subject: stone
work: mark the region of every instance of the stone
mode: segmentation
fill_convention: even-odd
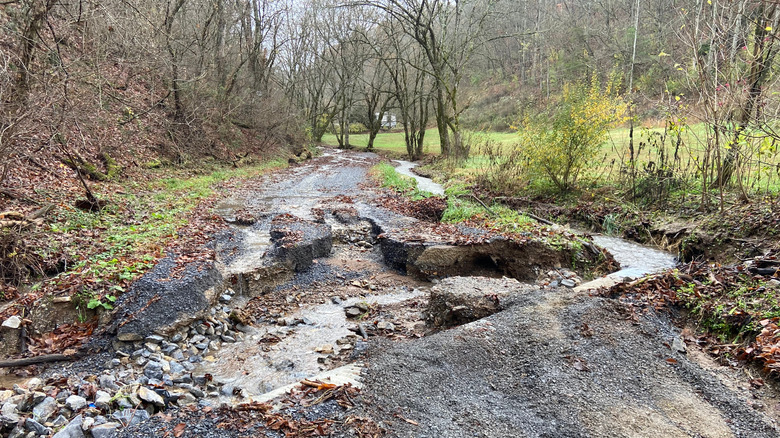
[[[99,408],[99,409],[108,410],[110,406],[111,399],[111,395],[107,392],[100,390],[96,392],[95,399],[95,406]]]
[[[0,391],[0,404],[4,403],[15,394],[12,390],[4,390]]]
[[[117,339],[120,341],[125,342],[134,342],[143,340],[143,336],[139,334],[135,333],[121,333],[117,335]]]
[[[76,412],[83,408],[87,406],[87,401],[85,398],[78,395],[70,395],[65,401],[65,406],[72,411]]]
[[[31,431],[36,433],[36,435],[50,435],[50,430],[38,422],[31,418],[28,418],[25,422],[25,428],[27,431]]]
[[[64,425],[68,423],[68,422],[67,418],[62,415],[58,415],[58,417],[54,419],[51,423],[53,427],[59,427]]]
[[[15,315],[8,318],[2,323],[2,327],[5,327],[13,329],[17,329],[21,326],[22,320],[19,316]]]
[[[57,403],[55,399],[51,397],[46,397],[44,400],[33,408],[33,417],[37,420],[42,422],[46,422],[56,411],[58,407]]]
[[[114,376],[110,374],[103,374],[98,377],[99,386],[106,389],[115,390],[119,389],[118,385],[116,384],[116,380]]]
[[[576,282],[574,280],[570,279],[564,279],[560,281],[560,283],[561,285],[566,287],[569,288],[573,288],[576,286]]]
[[[109,422],[107,423],[101,424],[93,427],[90,431],[93,438],[106,438],[113,437],[115,433],[120,426],[120,423],[114,422]]]
[[[197,398],[190,392],[185,392],[177,399],[177,403],[179,406],[183,406],[192,404],[197,403]]]
[[[198,398],[202,398],[205,397],[205,393],[201,390],[197,388],[192,388],[190,391],[190,393],[194,396]]]
[[[125,409],[125,410],[114,412],[111,416],[118,421],[126,427],[133,425],[138,424],[149,419],[150,415],[147,411],[140,409]]]
[[[227,335],[222,335],[221,338],[223,342],[230,343],[234,343],[236,342],[235,338],[232,337]]]
[[[92,417],[85,417],[81,426],[82,430],[85,431],[89,430],[95,423],[95,419]]]
[[[345,309],[346,316],[352,318],[360,316],[362,313],[358,308],[354,307],[349,307]]]
[[[17,426],[13,428],[13,430],[9,433],[8,438],[25,438],[27,435],[27,431],[22,427],[18,425]]]
[[[3,426],[10,427],[16,425],[21,419],[17,413],[11,412],[3,412],[0,416],[0,424],[5,425]]]
[[[176,375],[180,375],[186,372],[186,369],[181,364],[176,361],[171,361],[169,364],[170,372],[171,374]]]
[[[394,324],[393,324],[389,322],[381,321],[376,324],[376,328],[380,330],[382,330],[393,331],[395,328]]]
[[[148,388],[141,386],[138,391],[137,394],[140,399],[144,401],[152,404],[159,407],[164,407],[165,403],[164,399],[158,394],[154,391]]]
[[[333,346],[329,344],[324,345],[316,347],[315,351],[322,354],[332,354],[334,351]]]
[[[679,337],[675,337],[672,342],[672,347],[671,347],[673,351],[681,353],[687,353],[687,348],[683,340]]]
[[[144,369],[144,375],[149,378],[154,378],[160,380],[162,379],[164,373],[162,368],[162,364],[158,362],[151,361],[147,363]]]
[[[506,278],[468,277],[449,277],[442,280],[430,289],[430,298],[427,310],[428,318],[434,326],[444,327],[460,325],[486,317],[505,309],[508,301],[514,296],[531,291],[534,287],[530,285],[524,285],[514,279]]]
[[[232,297],[232,296],[228,294],[224,294],[220,296],[219,301],[223,303],[228,303],[231,301]]]
[[[66,426],[60,431],[55,434],[53,438],[84,438],[85,436],[82,427],[83,419],[82,415],[78,415]]]
[[[159,344],[163,342],[164,338],[158,335],[150,335],[145,338],[146,343],[152,343]]]
[[[27,381],[25,385],[29,391],[36,391],[42,388],[44,383],[41,378],[34,377]]]

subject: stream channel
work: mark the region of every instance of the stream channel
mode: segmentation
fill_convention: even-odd
[[[199,366],[195,374],[208,373],[224,384],[220,397],[220,402],[235,403],[237,394],[258,401],[266,401],[280,395],[303,379],[319,379],[341,384],[348,382],[359,387],[360,364],[349,359],[349,350],[365,348],[365,340],[355,335],[356,320],[346,318],[345,308],[361,302],[370,306],[383,306],[418,300],[426,301],[429,284],[421,283],[410,287],[407,279],[406,284],[366,291],[358,296],[350,296],[299,305],[297,311],[287,314],[283,322],[271,320],[258,322],[249,329],[244,339],[234,344],[225,344],[212,360],[203,361]],[[609,251],[620,264],[622,269],[606,277],[581,285],[577,289],[613,284],[628,279],[633,279],[674,266],[677,259],[669,253],[610,236],[592,235],[594,242]],[[242,227],[243,241],[251,247],[244,259],[232,263],[228,270],[234,273],[245,272],[264,258],[266,250],[271,243],[267,233],[258,233],[254,227]],[[417,179],[419,189],[439,195],[444,195],[444,187],[411,171],[417,164],[398,160],[397,172]],[[310,215],[310,207],[315,206],[310,193],[318,191],[308,186],[308,196],[290,197],[280,200],[294,214]],[[323,346],[347,359],[337,363],[349,363],[333,370],[323,358]],[[337,228],[342,225],[329,220],[328,224],[334,229],[334,244]],[[416,323],[420,324],[425,318],[418,309]],[[226,201],[223,214],[229,210],[230,201]],[[272,202],[272,199],[261,199],[255,202]],[[345,343],[344,338],[352,336],[352,342]],[[375,249],[373,258],[381,258]],[[339,252],[339,245],[334,245],[334,252]],[[347,260],[355,254],[346,254]],[[396,273],[386,274],[403,277]],[[336,161],[342,158],[335,154]],[[371,259],[371,250],[366,257]],[[329,262],[321,261],[320,266]]]

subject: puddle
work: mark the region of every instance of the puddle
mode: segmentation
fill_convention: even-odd
[[[400,174],[411,177],[417,180],[417,186],[419,190],[425,191],[441,196],[445,195],[443,186],[433,181],[429,178],[414,174],[414,173],[410,170],[418,165],[416,163],[400,160],[395,160],[399,165],[395,170]]]
[[[217,380],[231,386],[246,390],[249,396],[258,396],[284,386],[318,374],[326,368],[317,359],[325,356],[315,351],[319,347],[330,345],[337,354],[340,348],[336,341],[354,333],[347,328],[356,325],[355,320],[347,320],[344,308],[360,302],[371,304],[387,305],[422,296],[425,293],[417,289],[410,290],[404,288],[393,293],[350,298],[339,304],[324,304],[308,307],[286,317],[287,320],[301,320],[305,323],[290,327],[264,323],[252,327],[243,341],[233,344],[227,344],[216,354],[217,358],[214,362],[203,362],[194,374],[209,373]],[[229,402],[228,397],[220,401]]]

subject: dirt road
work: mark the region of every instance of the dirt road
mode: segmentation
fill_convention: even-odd
[[[351,363],[354,375],[343,377],[362,389],[341,406],[333,400],[307,407],[282,408],[288,421],[324,421],[331,436],[373,436],[381,430],[393,437],[594,437],[607,436],[774,437],[780,435],[774,418],[779,406],[770,387],[753,388],[732,369],[713,367],[664,315],[649,309],[631,312],[616,301],[591,295],[587,290],[514,286],[495,315],[445,330],[426,326],[429,292],[437,280],[428,264],[446,264],[461,276],[479,275],[500,276],[510,261],[489,252],[488,244],[465,251],[440,240],[386,243],[379,235],[406,235],[423,227],[420,222],[377,206],[378,193],[365,187],[367,170],[377,159],[374,155],[328,150],[325,155],[276,175],[259,186],[249,187],[224,202],[218,211],[229,219],[249,214],[256,222],[236,227],[232,235],[219,239],[218,277],[225,285],[207,298],[231,287],[231,304],[255,323],[241,340],[218,348],[193,373],[207,373],[220,383],[219,396],[201,399],[200,407],[268,400],[267,392]],[[258,418],[208,416],[182,407],[123,430],[120,436],[152,436],[185,424],[179,436],[278,436],[287,429],[269,429],[268,413]],[[138,299],[145,307],[125,312],[137,316],[133,330],[158,331],[182,318],[154,305]],[[544,273],[556,267],[552,258],[529,257],[526,272]],[[493,293],[486,279],[467,278],[462,282],[481,290],[485,297]],[[243,428],[227,425],[225,418],[240,418],[247,423]],[[409,277],[397,269],[404,266],[419,277]],[[437,248],[437,259],[430,261],[429,248]],[[207,313],[213,301],[200,310]]]

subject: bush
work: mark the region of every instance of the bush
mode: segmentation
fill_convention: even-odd
[[[589,87],[583,84],[569,84],[565,85],[559,102],[553,110],[535,119],[526,119],[523,123],[521,135],[522,152],[526,157],[531,170],[551,180],[560,192],[569,191],[576,182],[581,172],[594,157],[601,143],[605,140],[609,129],[626,120],[627,105],[617,93],[612,80],[603,90],[599,82],[594,76]]]

